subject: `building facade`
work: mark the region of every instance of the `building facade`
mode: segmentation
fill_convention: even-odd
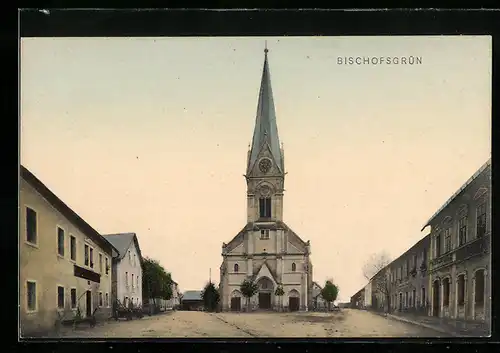
[[[111,314],[112,271],[111,266],[113,255],[117,255],[117,250],[93,228],[72,210],[25,167],[21,166],[20,191],[20,250],[20,323],[22,336],[44,335],[52,330],[57,320],[74,318],[78,311],[83,318],[95,314],[98,319],[108,318]]]
[[[388,265],[386,279],[388,296],[380,295],[379,300],[384,300],[384,309],[390,308],[390,311],[411,312],[417,312],[421,314],[427,315],[429,307],[429,278],[428,274],[430,241],[430,235],[427,235],[399,257]]]
[[[248,306],[253,309],[274,309],[283,305],[285,310],[307,310],[312,304],[312,267],[309,241],[305,242],[283,222],[283,199],[285,174],[284,153],[279,141],[266,48],[256,120],[252,143],[247,159],[247,170],[245,176],[247,184],[247,223],[239,233],[228,243],[222,246],[223,260],[220,269],[220,286],[222,310],[239,310]],[[259,285],[258,293],[250,299],[250,304],[244,303],[245,299],[240,290],[240,285],[246,279],[251,279]],[[280,299],[274,294],[278,286],[282,287],[285,293]]]
[[[365,300],[365,288],[362,288],[362,289],[352,296],[350,302],[350,306],[351,308],[360,309],[364,309],[365,307],[364,298]]]
[[[431,259],[429,271],[431,284],[430,315],[443,317],[490,322],[491,306],[491,158],[431,217],[424,227],[431,226]]]
[[[142,293],[142,256],[136,233],[118,233],[104,235],[105,239],[118,249],[119,255],[113,259],[112,284],[112,291],[113,303],[120,303],[127,307],[131,304],[135,306],[139,306],[143,304]]]
[[[179,307],[180,305],[180,299],[181,295],[180,295],[178,283],[174,282],[173,280],[171,287],[172,292],[172,296],[167,302],[167,306],[166,304],[167,309],[174,309]]]
[[[317,283],[318,282],[313,281],[312,295],[313,301],[313,308],[316,310],[324,310],[328,308],[328,304],[324,299],[321,294],[323,288]]]

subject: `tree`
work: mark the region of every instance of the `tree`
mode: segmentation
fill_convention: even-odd
[[[274,294],[279,297],[279,308],[281,312],[282,306],[282,296],[285,294],[283,288],[281,284],[279,284],[276,289]]]
[[[335,301],[337,298],[339,290],[338,286],[333,283],[333,280],[327,280],[322,290],[321,291],[321,295],[323,298],[328,304],[328,310],[332,309],[331,308],[331,303]]]
[[[166,271],[158,261],[150,258],[145,258],[142,263],[143,271],[142,281],[143,285],[143,296],[146,298],[152,298],[155,306],[156,306],[155,298],[161,298],[167,300],[171,299],[172,295],[172,282],[171,274]]]
[[[207,283],[202,292],[202,297],[204,305],[205,310],[211,312],[216,311],[218,305],[220,300],[220,295],[218,290],[212,282],[208,282],[210,283]]]
[[[375,295],[379,294],[383,298],[384,309],[388,311],[391,306],[390,302],[391,298],[390,293],[390,274],[387,270],[387,267],[392,261],[389,255],[383,251],[383,252],[372,254],[363,267],[363,275],[368,281],[372,283],[372,293]]]
[[[247,300],[247,311],[250,311],[250,298],[254,296],[257,292],[258,290],[258,286],[255,282],[250,279],[245,279],[241,284],[240,286],[240,290],[243,295]]]

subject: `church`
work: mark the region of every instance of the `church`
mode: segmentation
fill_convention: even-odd
[[[279,139],[268,62],[268,51],[266,47],[253,139],[247,158],[247,167],[245,177],[247,185],[247,223],[231,241],[222,245],[222,264],[220,268],[220,288],[222,311],[239,311],[247,307],[247,300],[240,291],[241,284],[246,278],[255,282],[259,290],[250,300],[249,307],[253,310],[273,310],[282,309],[292,311],[306,311],[312,307],[313,270],[310,255],[310,242],[303,240],[283,222],[283,202],[285,173],[284,151]],[[279,285],[283,290],[284,294],[280,296],[274,294]]]

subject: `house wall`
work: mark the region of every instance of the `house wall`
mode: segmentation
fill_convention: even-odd
[[[122,304],[126,302],[127,297],[134,305],[142,305],[143,301],[142,296],[142,269],[140,261],[139,252],[138,253],[134,240],[127,250],[124,257],[116,262],[117,274],[117,298]]]
[[[491,239],[492,235],[491,220],[491,164],[468,185],[445,207],[435,216],[431,223],[431,243],[430,284],[431,288],[430,295],[430,315],[489,322],[491,314]],[[486,234],[481,238],[477,238],[477,207],[482,204],[486,204]],[[484,287],[482,303],[478,303],[476,299],[476,279],[479,270],[484,272]],[[467,226],[466,241],[462,246],[459,242],[459,221],[463,216],[467,216]],[[458,304],[458,280],[461,275],[465,277],[465,300],[463,304]],[[448,227],[451,231],[451,248],[449,252],[445,252],[443,233]],[[445,279],[449,281],[449,302],[445,304]],[[437,246],[441,246],[441,255],[437,254]],[[437,242],[438,234],[441,234],[441,244]],[[437,308],[434,304],[435,295],[437,299]],[[438,284],[436,289],[434,283]]]
[[[299,295],[302,309],[306,310],[309,305],[312,305],[313,298],[311,298],[312,288],[312,281],[309,280],[309,272],[307,268],[308,259],[303,255],[254,255],[250,258],[246,255],[237,255],[224,257],[224,259],[225,274],[221,274],[221,302],[223,310],[229,310],[230,306],[231,297],[236,296],[241,296],[240,289],[241,284],[246,278],[255,274],[264,261],[270,269],[278,277],[274,279],[272,274],[266,275],[275,283],[271,297],[271,301],[275,307],[288,307],[289,297],[297,292]],[[285,294],[280,298],[274,295],[274,291],[278,283],[282,283]],[[258,293],[250,299],[250,306],[254,308],[258,308]],[[238,272],[234,271],[234,264],[238,264]],[[242,307],[246,302],[246,298],[242,298]],[[292,266],[295,262],[295,271],[292,271]]]
[[[20,315],[21,335],[26,336],[43,334],[53,329],[58,313],[66,318],[72,318],[79,306],[82,316],[86,316],[86,291],[90,289],[92,297],[91,309],[100,308],[96,313],[98,318],[110,317],[111,273],[111,268],[106,273],[105,264],[105,258],[111,266],[111,248],[103,249],[88,238],[77,226],[67,219],[22,178],[20,184],[20,289]],[[27,241],[26,218],[26,206],[36,211],[37,227],[37,239],[36,244],[32,244]],[[80,278],[74,276],[74,264],[101,274],[99,284]],[[27,297],[28,281],[34,282],[36,286],[36,306],[34,310],[29,310]],[[84,264],[84,244],[93,249],[93,256],[94,268]],[[64,256],[58,255],[58,244],[57,227],[61,227],[64,231]],[[76,260],[71,260],[70,255],[70,236],[74,236],[76,240]],[[64,308],[58,308],[58,286],[62,286],[64,290]],[[76,289],[77,306],[71,307],[71,288]],[[103,255],[103,262],[100,268],[99,253]],[[99,293],[102,293],[103,301],[101,306],[99,300]],[[108,293],[108,303],[104,302]]]

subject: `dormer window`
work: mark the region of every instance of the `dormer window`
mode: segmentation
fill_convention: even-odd
[[[260,218],[271,218],[271,199],[270,197],[266,197],[264,198],[260,198],[259,201],[259,212]]]
[[[269,235],[270,233],[268,229],[263,229],[262,231],[261,229],[261,234],[260,238],[263,239],[269,239],[270,237]]]

